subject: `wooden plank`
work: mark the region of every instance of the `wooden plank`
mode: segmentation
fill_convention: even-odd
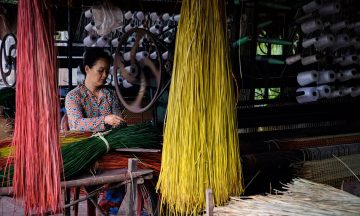
[[[356,179],[352,180],[344,180],[341,186],[341,190],[345,191],[356,196],[360,197],[360,181]]]
[[[126,216],[132,216],[139,215],[137,209],[138,211],[138,188],[137,181],[135,180],[127,184],[126,189],[127,189],[126,204]],[[132,173],[132,175],[137,172],[138,168],[138,160],[133,158],[130,158],[128,161],[128,171]]]
[[[211,188],[207,188],[206,191],[206,215],[209,216],[213,216],[213,207],[214,209],[213,200],[213,195],[212,190]]]
[[[92,203],[94,208],[95,205],[95,207],[102,216],[107,216],[102,210],[98,204],[97,202],[97,198],[90,197],[89,199]],[[87,195],[89,195],[89,191],[85,186],[83,187]],[[95,213],[94,216],[96,216],[96,211],[93,212]],[[89,202],[88,204],[88,209],[89,211]],[[89,216],[90,216],[89,213],[88,211],[88,215]],[[93,213],[92,211],[91,213]]]
[[[91,198],[87,199],[87,216],[96,216],[96,209],[91,200],[89,199]],[[90,192],[96,189],[96,187],[95,186],[92,186],[88,187],[85,191],[88,195],[88,191],[90,191]],[[84,186],[83,188],[85,188]]]
[[[144,149],[128,148],[117,148],[119,149],[115,149],[115,151],[122,152],[141,152],[154,153],[158,153],[162,151],[158,149]]]
[[[103,170],[101,174],[95,177],[94,177],[90,174],[83,175],[77,179],[63,182],[62,181],[61,185],[63,189],[65,186],[70,188],[75,187],[83,186],[100,185],[123,181],[127,180],[131,180],[131,177],[134,178],[148,174],[152,173],[154,171],[146,169],[139,170],[135,172],[130,175],[130,173],[125,173],[125,169],[118,169],[116,170]]]

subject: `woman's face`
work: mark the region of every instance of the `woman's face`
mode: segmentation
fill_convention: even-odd
[[[86,79],[88,82],[89,80],[91,84],[97,87],[99,87],[105,84],[109,72],[110,66],[110,64],[107,59],[101,58],[99,58],[94,66],[91,69],[87,64],[85,67],[86,74],[87,74]]]

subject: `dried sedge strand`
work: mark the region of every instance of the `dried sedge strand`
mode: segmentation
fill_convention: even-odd
[[[205,190],[209,187],[213,189],[215,203],[221,205],[225,203],[230,195],[239,195],[243,192],[242,175],[239,154],[235,103],[236,99],[229,59],[229,44],[227,39],[225,2],[216,0],[202,0],[192,1],[183,1],[177,35],[173,69],[164,135],[164,141],[161,171],[157,188],[161,191],[163,204],[168,208],[167,213],[187,214],[197,215],[198,211],[205,207]]]

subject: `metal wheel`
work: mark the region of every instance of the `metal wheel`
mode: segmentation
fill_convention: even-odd
[[[147,30],[141,29],[132,29],[125,34],[120,41],[117,47],[112,71],[116,90],[119,98],[123,105],[130,111],[136,113],[140,113],[146,111],[152,106],[160,92],[163,74],[162,73],[163,62],[162,55],[159,48],[159,43],[155,36]],[[119,87],[121,81],[124,86],[127,85],[131,88],[135,88],[137,95],[133,101],[125,100],[123,93],[124,90]],[[143,100],[145,95],[146,89],[151,87],[156,89],[151,101],[147,104],[143,104]],[[156,53],[156,59],[150,59],[150,53]]]
[[[17,74],[16,67],[16,62],[17,50],[16,48],[17,44],[17,40],[14,34],[10,33],[9,33],[4,36],[4,37],[1,44],[0,53],[1,74],[3,81],[7,87],[14,87],[16,83],[16,72]],[[13,75],[14,80],[11,84],[8,80]]]

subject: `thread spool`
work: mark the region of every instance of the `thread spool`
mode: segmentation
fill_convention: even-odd
[[[146,29],[146,26],[142,25],[141,25],[137,28]]]
[[[342,96],[345,96],[350,94],[356,89],[353,87],[349,87],[347,88],[341,89],[343,93]]]
[[[152,59],[156,59],[157,57],[157,53],[155,50],[154,52],[150,54],[150,58]]]
[[[300,88],[295,92],[299,92],[303,91],[304,93],[304,95],[298,96],[296,98],[298,102],[298,103],[302,104],[303,103],[312,102],[318,100],[319,96],[319,95],[318,91],[316,87],[307,87],[305,88]]]
[[[307,34],[308,34],[317,30],[323,28],[323,24],[321,20],[318,18],[314,18],[316,19],[313,19],[306,21],[301,24],[301,28],[304,33]]]
[[[168,37],[167,37],[163,40],[167,43],[172,43],[170,42],[174,39],[170,36]]]
[[[357,21],[354,25],[354,30],[357,35],[360,35],[360,20],[358,23]]]
[[[177,22],[179,22],[180,16],[180,14],[176,15],[175,15],[169,19]]]
[[[154,21],[161,17],[161,13],[154,12],[150,14],[150,18],[153,22]]]
[[[360,95],[360,86],[356,87],[355,86],[354,92],[353,90],[350,94],[352,97],[356,97]]]
[[[319,93],[319,97],[318,99],[329,97],[331,93],[331,88],[327,85],[321,85],[323,86],[318,86],[317,89]]]
[[[330,99],[338,97],[341,97],[343,94],[344,93],[340,90],[332,90],[330,95],[327,97],[325,98]]]
[[[124,61],[125,60],[126,61],[130,61],[130,52],[132,51],[129,51],[123,54]]]
[[[121,85],[124,79],[124,77],[120,74],[121,75],[117,75],[118,83],[118,85]],[[114,80],[110,83],[114,86],[115,86],[115,82]]]
[[[311,13],[310,13],[298,18],[299,19],[293,20],[290,24],[290,26],[293,27],[302,23],[307,20],[312,19],[316,14],[317,13],[313,12]]]
[[[91,22],[85,26],[85,30],[87,31],[91,31],[95,25],[95,22]]]
[[[150,28],[150,32],[152,33],[156,33],[160,28],[160,25],[157,24],[155,25]]]
[[[144,58],[148,58],[149,57],[149,53],[146,51],[142,51],[135,54],[137,55],[135,57],[137,61],[139,61],[143,59]]]
[[[343,47],[346,47],[351,46],[359,43],[360,41],[359,37],[354,37],[350,39],[350,43],[347,45]]]
[[[127,39],[127,43],[132,43],[136,41],[136,37],[135,36],[131,36]]]
[[[143,12],[139,11],[140,12],[136,12],[136,18],[139,20],[144,20],[145,16]]]
[[[124,61],[123,57],[124,53],[123,51],[120,51],[119,56],[121,61]],[[116,53],[114,53],[113,55],[112,53],[112,58],[115,59],[115,57]]]
[[[319,9],[323,4],[323,1],[321,0],[315,0],[303,6],[302,8],[305,13],[310,13],[314,11]]]
[[[320,58],[319,55],[314,55],[310,56],[304,57],[301,59],[302,64],[304,65],[308,65],[312,63],[318,62]]]
[[[318,72],[319,76],[319,78],[316,82],[318,85],[334,82],[336,78],[336,75],[334,71],[330,70],[326,71],[320,71]]]
[[[125,78],[122,83],[125,88],[129,88],[133,86],[131,83],[129,83]]]
[[[319,40],[314,43],[314,47],[318,50],[322,50],[334,44],[335,42],[335,37],[331,34],[326,34],[328,35],[324,35],[318,38],[318,39]]]
[[[302,46],[305,48],[307,48],[314,44],[314,43],[318,41],[318,37],[313,37],[315,38],[307,39],[303,39]]]
[[[325,15],[333,14],[336,13],[340,12],[340,10],[341,8],[339,3],[337,2],[326,2],[322,5],[323,6],[319,8],[319,14],[324,16]]]
[[[336,79],[339,79],[337,80],[342,79],[343,75],[340,71],[339,73],[336,73]]]
[[[350,43],[350,40],[348,35],[346,34],[340,34],[336,36],[335,37],[335,42],[330,46],[329,47],[330,49],[334,51],[345,46]]]
[[[166,13],[165,12],[162,16],[162,20],[166,21],[172,17],[172,14]]]
[[[338,78],[340,82],[344,82],[351,79],[356,77],[357,75],[357,70],[355,69],[351,69],[347,70],[340,72],[344,75]]]
[[[299,85],[304,86],[310,84],[310,83],[318,81],[319,77],[319,75],[317,71],[313,70],[311,71],[307,71],[298,73],[297,78],[297,82],[298,80]]]
[[[138,75],[138,70],[135,68],[131,66],[129,66],[125,67],[126,72],[130,75],[130,76],[135,77]]]
[[[163,53],[162,56],[163,59],[166,60],[168,59],[168,51],[167,51]]]
[[[127,32],[132,29],[137,27],[136,26],[134,23],[132,23],[128,24],[125,28],[124,31]]]
[[[358,62],[358,57],[355,55],[350,55],[346,56],[344,60],[339,62],[339,63],[341,66],[345,66]]]
[[[118,46],[119,42],[120,42],[120,38],[116,38],[112,40],[111,43],[113,46]]]
[[[98,38],[97,43],[97,45],[100,47],[104,47],[107,43],[108,45],[109,39],[109,38],[105,36]]]
[[[341,56],[343,57],[334,58],[333,60],[333,64],[335,64],[345,60],[345,57]]]
[[[335,23],[334,24],[330,26],[330,29],[334,32],[347,27],[348,24],[349,26],[349,22],[346,20],[345,20]]]
[[[125,13],[125,19],[129,20],[130,19],[131,19],[134,13],[134,11],[129,11]]]
[[[290,65],[298,61],[302,58],[302,55],[300,54],[296,54],[298,55],[291,56],[285,59],[286,64],[289,65]]]
[[[90,10],[85,11],[85,17],[88,18],[92,17],[92,9],[88,9]]]
[[[139,42],[141,44],[145,43],[145,44],[149,42],[147,38],[143,37],[142,37]]]
[[[97,42],[97,37],[98,39],[97,35],[93,34],[91,35],[90,35],[85,38],[84,38],[83,42],[86,47],[90,47]]]

